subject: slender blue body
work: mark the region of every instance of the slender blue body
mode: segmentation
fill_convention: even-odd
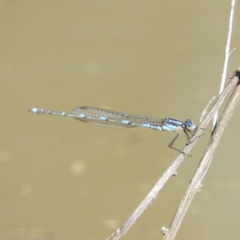
[[[53,111],[51,110],[40,108],[32,108],[30,111],[37,114],[53,115],[73,117],[80,121],[95,125],[106,127],[121,128],[131,127],[135,127],[139,126],[161,131],[166,131],[177,132],[181,131],[185,129],[190,132],[194,131],[196,127],[192,121],[188,119],[184,122],[180,120],[172,118],[166,118],[162,119],[145,116],[129,114],[103,109],[83,106],[84,107],[77,107],[70,113]]]
[[[83,122],[104,127],[120,128],[143,127],[161,131],[179,132],[184,131],[188,139],[189,139],[187,132],[193,133],[196,127],[192,120],[188,119],[184,122],[180,120],[172,118],[166,118],[162,119],[145,116],[124,113],[103,109],[91,107],[83,106],[75,108],[71,113],[53,111],[48,109],[38,108],[33,108],[28,111],[30,111],[37,114],[54,115],[72,117]],[[173,148],[172,145],[173,143],[179,135],[179,133],[169,145],[169,147]],[[175,150],[179,150],[174,148]]]

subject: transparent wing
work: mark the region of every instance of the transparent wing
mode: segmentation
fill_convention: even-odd
[[[71,111],[72,115],[79,115],[79,117],[77,116],[73,116],[78,120],[91,124],[100,126],[105,127],[121,128],[132,127],[141,126],[145,127],[149,127],[149,125],[158,125],[162,123],[163,119],[149,117],[145,116],[130,114],[123,113],[109,110],[91,107],[85,106],[75,108],[72,112]]]

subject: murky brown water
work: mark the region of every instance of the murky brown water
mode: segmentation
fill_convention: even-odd
[[[104,239],[123,223],[148,192],[177,154],[166,146],[175,135],[140,128],[128,129],[107,129],[88,125],[72,119],[49,116],[37,116],[26,111],[30,108],[39,107],[70,112],[76,106],[87,105],[131,113],[161,117],[174,117],[184,120],[190,116],[197,124],[202,111],[211,97],[218,92],[226,37],[229,8],[229,1],[183,1],[179,2],[155,1],[34,1],[1,0],[0,5],[0,92],[1,97],[0,178],[0,239],[9,240],[31,239],[38,240],[55,240]],[[234,116],[219,148],[209,172],[204,182],[203,190],[196,197],[176,239],[237,239],[240,234],[240,210],[239,206],[240,188],[238,137],[240,110]],[[193,152],[193,157],[186,160],[178,175],[169,182],[152,205],[131,230],[125,239],[161,239],[160,227],[168,225],[195,169],[209,136],[208,131]],[[228,77],[239,65],[240,36],[239,31],[240,17],[236,15],[232,45],[238,49],[231,56]],[[184,137],[177,144],[184,145]]]

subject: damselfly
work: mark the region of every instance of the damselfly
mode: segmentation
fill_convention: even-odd
[[[173,144],[183,130],[188,140],[190,139],[189,133],[193,133],[196,127],[192,120],[188,118],[185,122],[172,118],[166,118],[162,119],[145,116],[130,114],[123,113],[109,110],[91,107],[86,106],[82,106],[74,109],[71,113],[54,111],[52,110],[40,108],[33,108],[28,111],[30,111],[37,114],[54,115],[72,117],[83,122],[104,127],[120,128],[143,127],[161,131],[178,132],[177,136],[168,144],[168,148],[169,147],[180,152],[182,151],[172,146]]]

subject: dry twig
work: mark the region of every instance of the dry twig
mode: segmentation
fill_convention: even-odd
[[[203,155],[198,166],[198,167],[180,204],[170,225],[169,230],[164,229],[164,232],[166,235],[163,240],[170,240],[174,239],[180,226],[189,207],[195,195],[199,190],[202,186],[201,183],[210,166],[213,156],[222,137],[224,131],[227,126],[230,119],[240,99],[240,85],[238,84],[230,99],[227,104],[221,117],[215,129]],[[240,71],[236,71],[236,78],[240,79]]]
[[[178,156],[173,162],[154,186],[150,192],[140,204],[129,218],[122,226],[122,227],[115,231],[107,240],[117,240],[122,238],[128,231],[133,225],[136,221],[152,202],[168,180],[176,173],[178,168],[195,145],[203,134],[204,131],[212,119],[214,115],[221,105],[226,97],[236,86],[239,80],[238,77],[234,76],[222,92],[217,98],[211,109],[204,119],[200,124],[195,133],[189,141],[182,151],[186,154],[180,153]]]

